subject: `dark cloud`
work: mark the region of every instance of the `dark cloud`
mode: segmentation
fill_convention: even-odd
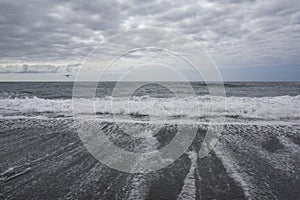
[[[114,34],[134,28],[149,26],[154,26],[174,29],[190,36],[201,44],[213,57],[219,66],[224,67],[254,66],[299,65],[300,43],[300,12],[298,2],[291,0],[284,1],[278,0],[270,1],[256,0],[240,1],[236,0],[194,1],[180,1],[176,0],[162,1],[126,1],[122,0],[116,1],[86,1],[82,0],[68,1],[42,1],[32,0],[22,1],[0,0],[0,47],[1,73],[17,72],[21,73],[32,72],[62,72],[74,69],[67,66],[71,63],[78,63],[95,47],[102,41]],[[54,64],[63,62],[67,64]],[[33,64],[38,62],[43,64]]]

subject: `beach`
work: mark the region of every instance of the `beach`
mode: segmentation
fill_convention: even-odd
[[[0,194],[2,199],[264,199],[297,199],[300,195],[299,191],[300,141],[299,109],[300,97],[300,85],[296,83],[226,83],[227,95],[226,122],[222,125],[223,129],[214,148],[204,158],[198,155],[211,117],[220,117],[219,113],[207,114],[209,106],[209,96],[202,83],[193,83],[202,113],[193,113],[187,102],[180,116],[174,107],[175,101],[173,97],[152,85],[132,96],[133,110],[129,111],[120,109],[125,105],[121,97],[115,98],[115,113],[110,112],[108,106],[112,98],[110,94],[114,84],[100,85],[97,98],[96,115],[97,120],[89,120],[89,126],[101,129],[109,139],[121,148],[134,152],[142,152],[160,148],[168,144],[175,136],[180,126],[195,126],[197,131],[195,138],[187,151],[171,164],[161,169],[147,173],[129,173],[116,170],[100,162],[87,150],[78,134],[78,123],[72,114],[72,83],[0,83],[2,88],[0,122],[0,182],[1,186]],[[126,132],[126,129],[135,130],[148,138],[140,137],[136,138]],[[157,105],[155,110],[150,115],[145,107],[149,105]],[[157,124],[155,118],[159,121],[161,117],[165,120],[163,124]],[[182,99],[183,103],[192,100],[187,96]]]

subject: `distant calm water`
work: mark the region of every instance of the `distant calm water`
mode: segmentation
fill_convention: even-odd
[[[73,83],[69,82],[2,82],[0,84],[1,98],[20,98],[29,97],[27,98],[36,97],[46,99],[66,99],[71,98],[72,95]],[[224,86],[225,85],[227,96],[246,97],[264,97],[287,96],[295,96],[300,95],[300,82],[225,82]],[[100,97],[110,96],[114,86],[115,86],[116,82],[106,82],[98,85],[97,92],[97,96]],[[207,88],[205,83],[197,82],[191,82],[196,94],[200,96],[208,94]],[[137,94],[135,94],[139,96],[144,95],[155,95],[158,97],[164,97],[162,96],[157,95],[157,93],[165,93],[160,91],[158,87],[153,87],[156,85],[151,85],[153,86],[152,90],[144,90]],[[172,83],[178,88],[180,88],[180,83]],[[123,83],[126,84],[130,85],[130,83]]]
[[[116,83],[110,82],[98,84],[95,99],[85,99],[95,103],[95,111],[101,122],[97,124],[91,122],[90,126],[101,128],[109,138],[125,149],[143,152],[153,148],[160,148],[168,143],[177,134],[178,116],[189,124],[198,126],[197,136],[188,151],[172,164],[163,169],[146,174],[129,174],[114,170],[100,163],[87,152],[77,134],[77,125],[74,121],[72,110],[72,96],[73,82],[34,82],[6,83],[2,82],[0,88],[0,197],[4,199],[295,199],[299,198],[300,150],[300,83],[225,82],[225,87],[227,95],[225,113],[217,110],[211,113],[211,107],[218,108],[220,102],[211,103],[205,83],[191,83],[197,96],[189,96],[180,83],[171,83],[177,90],[172,92],[158,84],[149,84],[136,90],[128,101],[124,96],[112,97],[113,89]],[[207,123],[211,117],[219,117],[225,114],[226,120],[222,134],[215,149],[206,158],[200,158],[198,154],[207,128]],[[147,135],[156,145],[129,137],[122,127],[138,131]],[[149,115],[155,118],[166,117],[167,121],[164,125],[149,124],[147,120]],[[110,121],[113,114],[128,120],[124,122]],[[199,101],[199,113],[191,102]],[[124,94],[131,83],[123,83]],[[178,109],[178,100],[185,109]],[[176,94],[182,94],[180,98],[176,98]],[[114,110],[110,108],[114,100]],[[212,87],[221,87],[217,83]],[[159,128],[160,132],[153,131]]]

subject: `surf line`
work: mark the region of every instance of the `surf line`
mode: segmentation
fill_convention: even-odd
[[[135,174],[132,180],[132,185],[131,183],[132,188],[129,194],[128,200],[129,199],[146,199],[147,195],[149,191],[149,187],[148,182],[150,181],[145,178],[148,177],[148,178],[150,177],[146,174]],[[152,137],[152,142],[146,143],[145,144],[146,148],[152,149],[150,148],[158,147],[158,143],[157,138],[151,135],[149,138]],[[139,163],[142,163],[147,162],[147,158],[145,158],[143,154],[138,158],[135,168],[139,168]]]
[[[197,153],[194,151],[190,151],[189,150],[188,155],[192,163],[189,171],[187,175],[184,180],[184,184],[180,193],[177,199],[180,200],[184,200],[182,199],[188,200],[192,200],[196,199],[196,191],[195,176],[195,172],[197,165]]]
[[[239,171],[242,171],[239,166],[235,163],[233,159],[226,151],[224,147],[221,150],[220,147],[214,149],[215,154],[221,161],[225,169],[229,175],[230,176],[232,177],[235,182],[239,184],[244,192],[245,197],[251,199],[253,198],[252,192],[255,187],[251,184],[248,177],[245,177],[247,176]]]

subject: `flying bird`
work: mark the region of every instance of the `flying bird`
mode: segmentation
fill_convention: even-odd
[[[68,78],[68,77],[72,76],[69,74],[65,74],[64,76]]]

